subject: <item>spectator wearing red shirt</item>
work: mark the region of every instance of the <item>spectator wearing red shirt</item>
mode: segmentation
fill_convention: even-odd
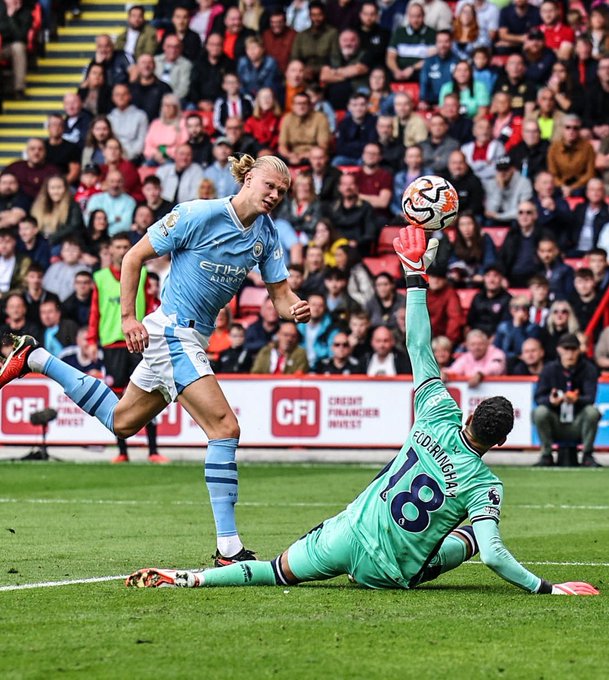
[[[243,21],[241,11],[236,7],[230,7],[226,12],[224,16],[225,29],[223,39],[224,39],[223,48],[224,54],[231,59],[237,61],[240,57],[245,56],[245,38],[256,35],[253,30],[243,27]]]
[[[246,121],[244,127],[244,133],[248,134],[254,137],[261,147],[269,148],[274,151],[277,149],[279,134],[279,128],[281,116],[281,108],[277,101],[271,88],[261,88],[255,98],[253,113]]]
[[[262,33],[263,45],[266,53],[275,59],[279,66],[281,72],[285,73],[289,62],[293,43],[296,36],[296,31],[292,28],[287,26],[286,15],[284,9],[277,7],[271,11],[269,19],[269,28]]]
[[[448,338],[454,346],[458,344],[463,340],[463,330],[466,318],[458,296],[454,289],[449,284],[445,272],[438,265],[428,269],[429,281],[429,288],[427,294],[427,301],[433,337],[444,336]]]
[[[384,169],[380,165],[382,158],[382,150],[379,144],[375,142],[370,142],[364,146],[362,157],[362,170],[357,175],[357,185],[361,199],[369,203],[373,207],[376,219],[380,227],[391,215],[389,208],[392,196],[393,180],[391,173]]]
[[[124,179],[124,186],[125,192],[134,198],[138,202],[142,202],[145,200],[142,190],[141,181],[136,166],[130,161],[123,157],[123,149],[119,140],[115,138],[109,138],[103,150],[104,163],[101,167],[101,176],[102,188],[105,188],[105,181],[108,174],[111,170],[118,170],[122,175]]]
[[[554,0],[544,0],[539,8],[540,15],[542,22],[538,29],[545,35],[545,42],[546,46],[554,51],[559,59],[564,60],[569,59],[572,54],[575,41],[575,33],[572,28],[566,25],[560,21],[560,15],[558,6]]]

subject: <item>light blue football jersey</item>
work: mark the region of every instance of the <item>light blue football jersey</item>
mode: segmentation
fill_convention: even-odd
[[[242,225],[233,208],[230,197],[213,200],[196,200],[179,204],[167,215],[150,227],[147,232],[152,246],[158,255],[171,254],[171,268],[163,287],[161,298],[163,312],[168,315],[175,314],[179,326],[193,325],[203,335],[209,335],[214,331],[217,314],[237,293],[249,271],[258,266],[265,283],[276,283],[287,279],[288,275],[277,230],[271,219],[265,215],[259,216],[251,226],[246,228]]]

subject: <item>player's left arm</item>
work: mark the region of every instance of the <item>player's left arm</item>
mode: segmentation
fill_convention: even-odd
[[[286,279],[275,283],[265,283],[270,297],[280,317],[285,320],[294,321],[298,323],[307,323],[310,319],[310,310],[308,301],[300,299],[291,289]]]
[[[132,352],[143,352],[148,345],[148,334],[144,326],[136,317],[136,299],[143,265],[147,260],[157,257],[157,253],[150,242],[148,233],[141,240],[128,251],[122,262],[120,286],[121,292],[121,323],[128,350]]]
[[[499,521],[502,496],[502,488],[500,482],[495,486],[485,487],[470,506],[469,513],[476,540],[478,544],[482,562],[502,578],[510,583],[531,593],[540,594],[568,594],[587,595],[598,594],[598,591],[587,583],[573,582],[562,584],[553,584],[537,576],[528,570],[513,557],[502,541],[499,530]]]

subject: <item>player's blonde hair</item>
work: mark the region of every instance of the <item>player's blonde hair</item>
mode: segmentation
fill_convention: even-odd
[[[286,164],[278,156],[263,156],[255,159],[248,154],[244,154],[239,158],[232,156],[228,159],[231,164],[230,171],[237,183],[243,184],[246,174],[254,169],[267,170],[271,170],[283,175],[287,182],[289,187],[291,183],[291,178],[289,170]]]

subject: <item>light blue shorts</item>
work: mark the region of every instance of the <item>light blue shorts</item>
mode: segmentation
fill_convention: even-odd
[[[144,351],[142,360],[131,376],[131,381],[138,387],[147,392],[160,391],[168,403],[175,401],[178,396],[186,387],[205,375],[214,375],[205,351],[208,346],[209,339],[193,328],[177,326],[175,319],[166,315],[160,308],[144,318],[142,322],[149,333],[149,345]]]

